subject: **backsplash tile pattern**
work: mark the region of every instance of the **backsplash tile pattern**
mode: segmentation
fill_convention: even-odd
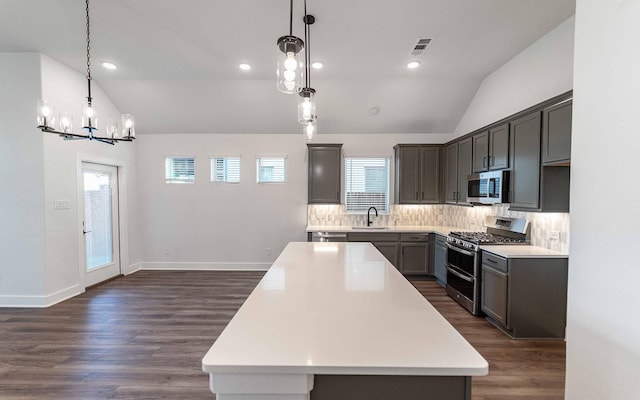
[[[532,229],[531,234],[532,244],[553,250],[565,252],[569,252],[569,213],[534,213],[510,211],[508,204],[501,205],[468,207],[449,205],[391,205],[390,213],[374,218],[374,225],[381,226],[448,226],[476,231],[484,231],[484,220],[487,215],[493,215],[524,218],[530,221]],[[344,205],[308,205],[308,225],[317,226],[366,226],[366,215],[352,214],[346,214]],[[556,231],[560,232],[559,240],[549,238],[550,231]]]

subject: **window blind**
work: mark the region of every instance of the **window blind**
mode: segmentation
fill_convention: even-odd
[[[389,168],[390,162],[389,158],[345,158],[345,198],[346,212],[351,213],[364,213],[372,206],[382,213],[388,213],[389,207]]]
[[[257,183],[284,183],[286,180],[286,157],[257,157]]]
[[[194,183],[195,179],[194,168],[194,157],[167,157],[165,160],[165,179],[166,183]]]
[[[211,181],[213,182],[240,183],[240,157],[211,157]]]

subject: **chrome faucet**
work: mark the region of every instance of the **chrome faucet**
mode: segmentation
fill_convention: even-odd
[[[367,226],[370,226],[372,223],[370,215],[371,210],[373,209],[375,212],[376,217],[378,216],[378,212],[376,208],[372,206],[372,207],[369,208],[367,212]]]

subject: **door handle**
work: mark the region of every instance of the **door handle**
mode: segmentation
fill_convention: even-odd
[[[85,234],[92,232],[90,231],[85,230],[85,223],[83,220],[83,230],[82,228],[83,235],[87,235]]]

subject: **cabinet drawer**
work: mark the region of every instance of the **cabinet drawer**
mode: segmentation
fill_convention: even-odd
[[[430,234],[400,234],[400,240],[403,242],[426,242],[430,241]]]
[[[394,233],[348,233],[348,242],[379,242],[398,241],[398,234]]]
[[[482,264],[490,267],[499,271],[506,273],[508,272],[508,268],[507,259],[503,258],[487,252],[482,252]]]

